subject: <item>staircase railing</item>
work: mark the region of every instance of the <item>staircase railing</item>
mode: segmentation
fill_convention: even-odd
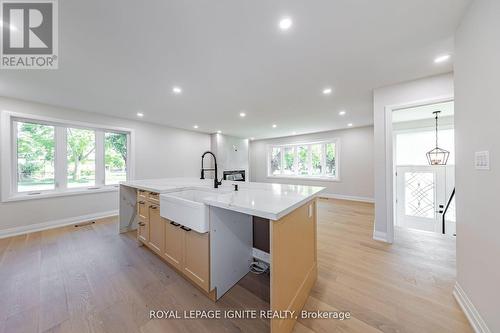
[[[455,194],[455,188],[454,188],[451,194],[446,206],[442,215],[442,234],[444,234],[446,233],[446,229],[445,217],[451,203],[453,198],[454,198]]]

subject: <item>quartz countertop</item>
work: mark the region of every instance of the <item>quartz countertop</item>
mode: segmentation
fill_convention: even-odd
[[[208,179],[202,180],[194,178],[166,178],[164,179],[153,179],[122,182],[121,185],[158,193],[162,194],[172,192],[195,189],[210,189],[211,195],[207,196],[203,201],[207,205],[226,209],[273,220],[278,220],[310,200],[316,196],[325,189],[324,187],[267,183],[247,182],[223,181],[218,190],[213,188],[213,179]],[[238,184],[239,191],[234,191],[233,184]]]

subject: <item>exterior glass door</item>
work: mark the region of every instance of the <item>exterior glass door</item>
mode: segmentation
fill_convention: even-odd
[[[442,212],[446,204],[446,167],[438,166],[399,166],[397,169],[397,197],[396,201],[397,211],[397,225],[408,228],[436,232],[441,232],[441,226]]]

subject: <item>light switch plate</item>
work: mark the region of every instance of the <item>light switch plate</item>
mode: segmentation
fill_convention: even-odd
[[[475,169],[478,170],[490,170],[490,164],[489,151],[478,151],[480,152],[475,152]]]

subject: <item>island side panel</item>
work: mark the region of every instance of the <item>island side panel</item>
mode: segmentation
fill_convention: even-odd
[[[295,311],[299,315],[317,278],[317,234],[316,227],[317,223],[316,200],[315,198],[277,221],[270,221],[271,245],[270,255],[271,259],[271,311]],[[297,319],[271,319],[271,333],[284,333],[291,332]]]
[[[211,280],[210,290],[217,289],[217,299],[220,298],[242,278],[249,272],[250,265],[253,260],[252,251],[252,216],[245,214],[216,207],[210,207],[210,268]]]
[[[119,233],[128,232],[128,231],[137,229],[137,192],[135,188],[123,185],[120,185],[119,192]]]

